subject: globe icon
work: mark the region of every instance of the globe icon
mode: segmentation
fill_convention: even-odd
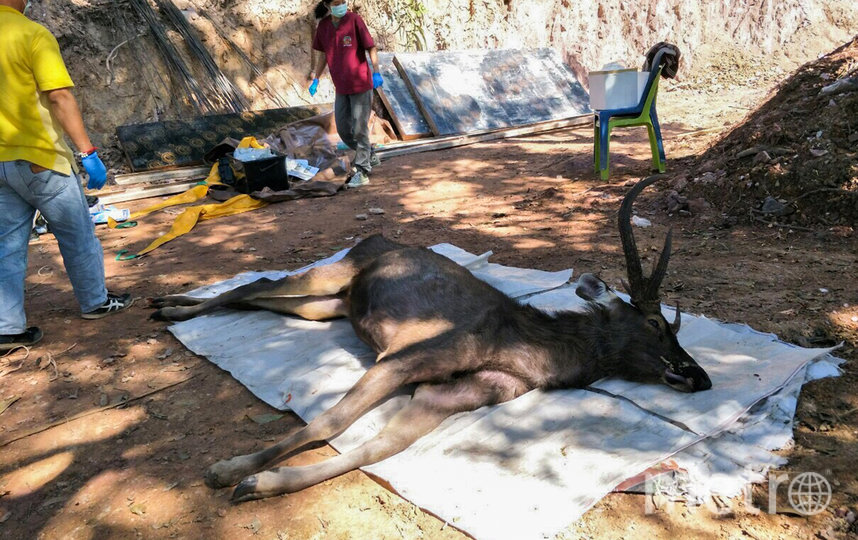
[[[788,492],[789,502],[793,509],[799,513],[808,516],[817,514],[823,511],[829,505],[831,498],[831,486],[825,477],[815,472],[804,472],[795,477],[789,484]]]

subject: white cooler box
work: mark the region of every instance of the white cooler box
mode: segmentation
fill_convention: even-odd
[[[605,71],[595,71],[589,72],[590,99],[590,107],[594,110],[616,109],[636,106],[639,102],[645,88],[649,73],[630,69],[620,69]]]

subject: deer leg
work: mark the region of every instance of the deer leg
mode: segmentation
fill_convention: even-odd
[[[149,304],[151,308],[159,308],[171,306],[188,306],[200,304],[206,300],[205,298],[194,297],[185,295],[170,295],[168,296],[152,298]]]
[[[359,270],[352,260],[344,259],[335,263],[314,268],[302,273],[275,280],[264,278],[191,305],[187,296],[170,296],[153,299],[152,305],[160,308],[150,316],[154,319],[178,321],[186,320],[221,307],[228,307],[232,305],[249,305],[253,301],[261,299],[274,299],[291,296],[311,296],[334,295],[346,289]]]
[[[247,309],[260,309],[290,315],[295,315],[308,320],[319,321],[348,316],[348,305],[340,296],[326,296],[294,297],[262,298],[243,303],[240,307]]]
[[[378,462],[400,452],[434,429],[444,420],[455,413],[474,410],[480,407],[510,400],[526,390],[520,382],[507,375],[494,372],[480,372],[462,377],[453,382],[437,384],[422,383],[416,390],[412,400],[388,422],[386,426],[372,439],[355,449],[313,465],[294,467],[281,467],[262,472],[243,479],[234,490],[231,500],[239,502],[295,492],[364,466]]]
[[[419,364],[424,358],[413,358],[409,360],[390,359],[372,366],[346,394],[338,403],[311,421],[304,427],[272,446],[255,453],[235,457],[215,463],[206,471],[205,480],[210,487],[217,488],[233,485],[243,478],[282,458],[286,454],[309,443],[334,437],[343,431],[378,402],[401,386],[415,381],[412,377],[421,372]]]

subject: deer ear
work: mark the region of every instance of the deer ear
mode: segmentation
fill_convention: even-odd
[[[606,304],[617,298],[617,297],[605,282],[592,274],[586,273],[579,276],[576,292],[578,296],[588,301]]]

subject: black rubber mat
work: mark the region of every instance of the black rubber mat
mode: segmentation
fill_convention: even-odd
[[[305,106],[196,117],[190,120],[172,120],[141,124],[124,125],[117,128],[117,136],[129,163],[134,172],[204,164],[203,156],[206,152],[227,137],[238,139],[251,135],[260,138],[266,137],[285,124],[320,114],[324,111],[324,107],[314,106]]]

